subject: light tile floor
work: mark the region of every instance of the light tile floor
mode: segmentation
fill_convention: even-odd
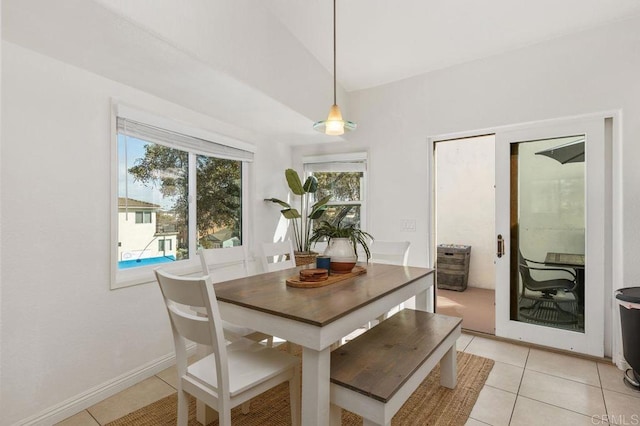
[[[457,349],[496,360],[495,365],[472,411],[466,426],[490,425],[494,426],[559,425],[640,425],[640,392],[635,392],[625,386],[622,381],[623,373],[613,365],[526,347],[464,333],[458,341]],[[59,424],[66,426],[91,426],[102,425],[127,414],[175,391],[175,369],[173,367],[99,403]]]

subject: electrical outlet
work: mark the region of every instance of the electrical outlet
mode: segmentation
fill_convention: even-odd
[[[410,219],[403,219],[405,220],[401,220],[401,231],[408,232],[415,232],[416,230],[416,220]]]

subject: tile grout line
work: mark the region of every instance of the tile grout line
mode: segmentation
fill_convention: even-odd
[[[515,411],[515,407],[518,401],[518,399],[521,395],[520,396],[520,391],[522,384],[527,365],[531,352],[531,348],[528,348],[527,353],[520,380],[516,394],[516,398],[514,402],[508,424],[510,425],[513,419],[513,416]]]
[[[172,388],[177,392],[177,388],[176,388],[170,383],[160,377],[161,376],[155,375],[155,377],[156,377],[160,380],[168,385]]]
[[[94,420],[97,425],[101,425],[97,418],[95,418],[88,409],[84,410],[87,412],[90,417]]]
[[[556,405],[551,403],[539,400],[529,397],[522,395],[518,395],[525,399],[549,406],[573,413],[585,417],[592,418],[592,416],[591,415],[582,413],[563,406]]]
[[[598,376],[598,379],[600,383],[600,388],[604,407],[605,413],[602,413],[607,416],[607,420],[609,420],[609,410],[607,406],[607,402],[604,393],[604,388],[602,384],[602,379],[600,373],[600,369],[596,363],[596,368]],[[593,421],[593,415],[591,418],[592,418]]]

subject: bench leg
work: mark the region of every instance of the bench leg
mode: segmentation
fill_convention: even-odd
[[[457,381],[457,358],[456,347],[455,342],[452,346],[442,358],[440,362],[441,373],[440,384],[445,387],[452,389],[455,388]]]

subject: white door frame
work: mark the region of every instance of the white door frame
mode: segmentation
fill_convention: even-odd
[[[501,131],[496,134],[496,234],[504,235],[505,255],[496,260],[496,335],[517,340],[600,357],[604,356],[604,289],[611,280],[604,270],[610,270],[610,260],[605,256],[606,244],[601,244],[611,236],[606,234],[605,218],[611,207],[604,202],[606,183],[604,165],[606,161],[604,119],[596,118],[565,120],[551,124],[527,126],[508,131]],[[588,138],[585,147],[587,161],[585,171],[585,239],[586,275],[584,308],[585,314],[584,333],[524,322],[511,318],[511,295],[513,291],[510,274],[514,251],[511,245],[511,211],[512,195],[510,187],[510,146],[515,143],[550,139],[583,134]]]
[[[605,274],[608,279],[604,288],[604,355],[612,357],[613,361],[620,367],[624,367],[624,359],[622,355],[621,336],[619,318],[613,292],[616,289],[624,287],[623,282],[624,260],[623,256],[624,238],[623,231],[622,156],[622,110],[613,110],[589,114],[544,120],[451,133],[434,135],[427,138],[428,148],[428,163],[429,169],[427,187],[428,214],[429,232],[427,236],[429,266],[434,268],[436,252],[435,245],[435,165],[434,150],[436,142],[454,139],[458,139],[512,131],[532,127],[557,125],[568,120],[581,120],[599,118],[604,120],[608,118],[613,120],[611,130],[613,140],[606,140],[607,150],[607,161],[605,167],[605,174],[611,179],[607,184],[605,199],[610,203],[610,214],[605,217],[605,234],[610,235],[609,242],[605,248],[605,260],[608,264],[605,268]]]

